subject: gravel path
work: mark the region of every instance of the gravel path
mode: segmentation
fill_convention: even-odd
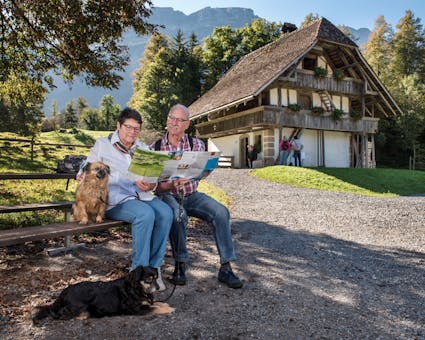
[[[234,290],[221,285],[217,280],[218,258],[209,228],[202,226],[190,229],[188,240],[191,257],[187,286],[177,288],[168,303],[177,309],[173,314],[147,318],[137,316],[65,321],[48,321],[41,327],[35,328],[27,320],[14,325],[8,338],[70,339],[75,338],[106,339],[141,338],[200,339],[323,339],[425,339],[425,197],[378,198],[298,188],[270,183],[250,176],[248,170],[218,169],[207,178],[209,182],[224,189],[232,198],[232,228],[238,259],[233,267],[245,284],[242,289]],[[110,258],[130,251],[128,246],[115,241],[99,248]],[[173,262],[169,257],[164,261],[165,277],[172,272]],[[90,256],[83,253],[79,253],[79,259]]]

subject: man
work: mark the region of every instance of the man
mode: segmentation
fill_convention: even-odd
[[[294,161],[294,165],[297,166],[302,166],[301,161],[302,163],[301,157],[301,153],[303,149],[303,145],[299,139],[298,140],[298,136],[295,136],[291,148],[292,146]]]
[[[233,272],[230,263],[236,259],[230,228],[230,215],[227,208],[212,198],[205,194],[197,191],[199,181],[183,179],[162,183],[157,189],[160,198],[170,206],[174,212],[174,220],[171,228],[170,237],[173,254],[175,261],[175,267],[172,277],[172,283],[179,285],[187,284],[186,271],[186,264],[189,258],[186,246],[186,229],[189,216],[197,217],[208,222],[212,225],[217,248],[219,253],[221,266],[218,275],[218,280],[233,288],[241,288],[243,284]],[[167,133],[161,138],[160,150],[176,152],[187,151],[205,151],[205,144],[199,139],[193,137],[191,141],[185,131],[190,126],[188,108],[178,103],[170,109],[167,120]],[[155,142],[150,148],[155,149]],[[179,207],[183,208],[181,213]]]
[[[169,206],[152,194],[157,185],[145,181],[140,178],[134,180],[127,176],[129,166],[136,148],[149,149],[147,145],[141,143],[138,139],[141,130],[142,118],[136,110],[125,108],[121,112],[117,122],[116,131],[108,137],[99,138],[91,150],[87,158],[87,162],[101,161],[110,167],[110,173],[108,183],[108,201],[105,215],[107,219],[122,220],[132,224],[132,243],[133,249],[131,269],[135,269],[139,266],[150,266],[157,269],[159,278],[155,288],[159,290],[165,289],[161,276],[160,266],[163,260],[166,250],[166,246],[172,221],[172,212]]]

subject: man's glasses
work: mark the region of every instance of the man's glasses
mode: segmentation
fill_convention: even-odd
[[[140,127],[134,127],[130,125],[126,124],[120,124],[123,126],[128,130],[130,131],[131,130],[137,133],[138,133],[142,130],[141,129]]]
[[[172,121],[174,120],[178,122],[178,123],[182,123],[188,121],[188,119],[184,119],[175,117],[171,115],[170,116],[169,114],[168,119]]]

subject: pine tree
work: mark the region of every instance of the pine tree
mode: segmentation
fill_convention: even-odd
[[[421,81],[425,81],[424,72],[423,74],[425,60],[424,41],[424,33],[419,18],[415,18],[413,13],[409,10],[407,10],[404,17],[400,19],[399,23],[396,26],[397,30],[393,38],[391,49],[392,53],[390,67],[392,75],[395,79],[400,79],[404,77],[418,73]]]
[[[388,72],[388,67],[390,59],[390,46],[392,39],[392,35],[393,33],[390,25],[385,21],[384,16],[379,16],[375,21],[375,25],[373,30],[370,35],[363,52],[364,56],[375,72],[385,84],[387,78]]]
[[[75,110],[73,101],[69,101],[71,102],[68,102],[65,109],[63,113],[64,119],[64,127],[68,129],[71,128],[75,128],[77,125],[78,119],[76,110]]]
[[[54,99],[51,104],[51,113],[50,117],[51,127],[55,132],[59,127],[59,113],[57,105],[57,101],[58,100]]]

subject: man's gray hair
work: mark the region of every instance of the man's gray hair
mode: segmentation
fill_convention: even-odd
[[[188,119],[189,119],[189,110],[185,105],[181,104],[175,104],[175,105],[171,107],[169,111],[169,116],[174,110],[178,109],[182,110],[185,114]]]

